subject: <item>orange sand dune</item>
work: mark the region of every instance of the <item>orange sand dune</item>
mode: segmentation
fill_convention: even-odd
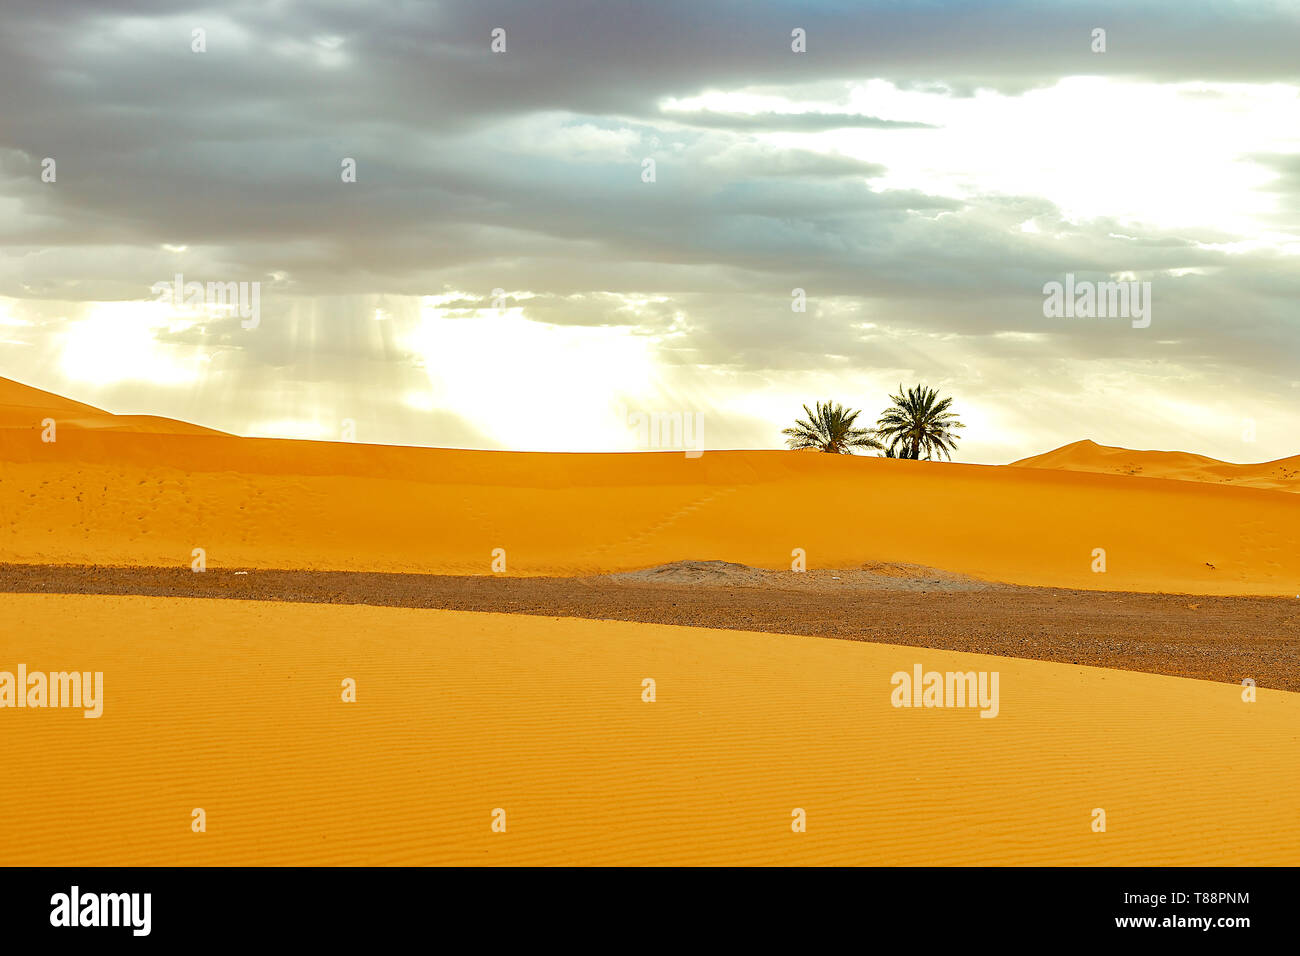
[[[0,561],[189,566],[193,549],[202,548],[211,567],[354,569],[464,574],[492,574],[493,551],[504,549],[507,574],[575,574],[635,570],[683,559],[724,560],[765,568],[790,568],[794,549],[803,549],[809,568],[851,568],[870,561],[916,564],[1012,583],[1101,589],[1285,595],[1300,593],[1300,495],[1254,488],[1014,466],[986,466],[770,451],[718,451],[691,458],[679,453],[573,454],[494,452],[243,438],[224,435],[80,427],[87,414],[74,409],[52,444],[41,441],[43,408],[10,399],[0,433]],[[1096,548],[1105,551],[1105,573],[1094,572]]]
[[[22,430],[29,429],[47,418],[55,419],[58,428],[90,429],[162,434],[198,434],[219,435],[226,434],[216,430],[157,416],[137,415],[119,415],[0,377],[0,430],[14,428]]]
[[[642,624],[403,609],[124,597],[2,595],[6,637],[0,669],[103,671],[104,715],[93,721],[72,710],[0,710],[0,865],[479,864],[833,864],[1300,865],[1300,695],[1262,689],[1252,704],[1232,685],[1034,661],[801,637]],[[891,674],[925,669],[999,671],[999,714],[986,720],[973,709],[903,709],[890,706]],[[343,678],[356,680],[357,702],[341,701]],[[206,811],[207,832],[190,830],[194,807]],[[807,833],[791,832],[793,809],[806,812]],[[1106,833],[1092,832],[1093,809],[1106,811]],[[642,701],[643,679],[656,680],[656,702]],[[504,809],[506,832],[492,833],[491,814]]]
[[[1235,464],[1184,452],[1137,450],[1101,445],[1089,440],[1081,440],[1045,453],[1015,462],[1014,466],[1219,483],[1296,493],[1300,491],[1300,455],[1257,464]]]

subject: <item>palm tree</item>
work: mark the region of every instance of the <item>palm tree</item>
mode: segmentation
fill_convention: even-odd
[[[936,453],[951,459],[951,452],[955,451],[958,438],[955,432],[964,426],[950,409],[952,401],[950,397],[939,400],[937,391],[918,384],[904,392],[900,383],[899,394],[890,396],[894,406],[886,410],[877,423],[876,434],[888,443],[886,457],[913,459],[932,459]]]
[[[861,410],[849,410],[828,400],[825,404],[818,402],[814,411],[803,405],[807,420],[797,420],[795,427],[784,429],[782,434],[789,436],[788,444],[791,449],[818,449],[826,453],[841,454],[852,454],[854,448],[867,448],[880,449],[885,447],[873,437],[871,430],[852,426]]]

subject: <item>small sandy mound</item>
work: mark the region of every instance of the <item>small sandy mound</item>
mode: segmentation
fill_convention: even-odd
[[[852,569],[810,569],[805,572],[756,568],[734,562],[682,560],[638,571],[599,576],[603,579],[627,583],[694,585],[709,587],[735,587],[822,591],[845,590],[976,591],[1005,588],[1009,586],[919,565],[883,562],[869,562]]]
[[[618,581],[678,584],[711,584],[737,586],[763,586],[775,572],[726,561],[702,561],[684,560],[637,571],[601,576]]]

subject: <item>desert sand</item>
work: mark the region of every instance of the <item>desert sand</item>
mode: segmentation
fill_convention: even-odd
[[[452,574],[491,574],[494,549],[503,549],[507,575],[571,575],[634,571],[685,559],[729,561],[758,568],[787,569],[800,548],[810,569],[855,568],[867,562],[901,562],[1007,583],[1082,589],[1292,596],[1300,592],[1300,495],[1221,482],[1095,473],[1044,467],[988,466],[770,451],[710,451],[695,459],[679,453],[563,454],[474,451],[241,438],[134,418],[129,421],[8,382],[0,394],[0,561],[188,567],[200,547],[210,567],[360,570]],[[58,421],[57,441],[43,443],[41,420]],[[1097,549],[1105,552],[1106,571],[1095,572]]]
[[[187,568],[93,567],[70,565],[0,565],[0,593],[136,595],[462,610],[750,630],[918,646],[1122,669],[1238,684],[1248,677],[1262,687],[1300,692],[1300,603],[1293,598],[1171,595],[1036,588],[990,584],[929,569],[887,566],[841,571],[768,571],[720,562],[682,562],[641,572],[580,577],[484,575],[459,576],[342,571],[210,569],[199,575]]]
[[[105,712],[95,721],[65,710],[0,712],[0,842],[7,864],[1291,864],[1300,863],[1300,696],[1266,689],[1244,704],[1240,687],[1136,673],[888,645],[644,624],[405,609],[128,597],[2,595],[6,665],[103,670]],[[903,709],[890,706],[890,675],[918,663],[937,670],[999,670],[1000,713],[985,720],[973,709]],[[357,702],[341,702],[342,679],[356,680]],[[193,809],[206,811],[206,833],[191,832]],[[791,832],[795,807],[806,812],[807,833]],[[656,680],[656,702],[641,700],[646,677]],[[492,812],[505,810],[506,832],[491,831]],[[1096,808],[1106,811],[1106,833],[1091,830]]]
[[[109,431],[146,434],[222,435],[226,433],[185,422],[158,416],[144,415],[115,415],[93,406],[71,400],[55,394],[0,377],[0,429],[42,427],[45,419],[52,418],[59,428],[96,431]]]
[[[1295,594],[1300,592],[1300,500],[1275,462],[1236,476],[1162,453],[1125,452],[1119,471],[1088,448],[1002,467],[761,451],[634,454],[526,454],[241,438],[153,416],[120,416],[0,379],[0,588],[1,670],[104,672],[103,716],[62,709],[0,709],[0,863],[11,865],[324,864],[1300,864],[1300,695],[1276,688],[1296,686]],[[1000,712],[891,707],[891,674],[914,668],[999,673]],[[1245,702],[1240,677],[1258,679],[1257,700]],[[790,829],[794,810],[806,811],[807,833]],[[343,680],[356,680],[357,701],[342,701]],[[191,572],[196,548],[206,552],[207,572]],[[193,809],[205,811],[206,832],[191,830]],[[645,678],[657,681],[655,702],[642,700]],[[505,810],[506,832],[491,829],[495,809]],[[1106,832],[1094,832],[1094,809],[1106,811]]]
[[[1120,447],[1101,445],[1089,440],[1081,440],[1039,455],[1013,462],[1014,466],[1216,483],[1296,493],[1300,491],[1300,455],[1260,463],[1236,464],[1184,452],[1148,450],[1139,451]]]

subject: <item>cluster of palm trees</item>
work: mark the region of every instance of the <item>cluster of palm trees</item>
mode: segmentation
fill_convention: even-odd
[[[956,431],[964,427],[951,410],[951,397],[940,399],[936,390],[920,385],[904,390],[900,383],[898,394],[890,395],[892,403],[879,418],[874,428],[854,427],[861,410],[851,410],[830,401],[816,403],[815,411],[803,406],[807,417],[784,431],[791,449],[813,449],[836,454],[853,454],[856,449],[876,449],[883,457],[928,460],[940,455],[950,460],[958,439]]]

